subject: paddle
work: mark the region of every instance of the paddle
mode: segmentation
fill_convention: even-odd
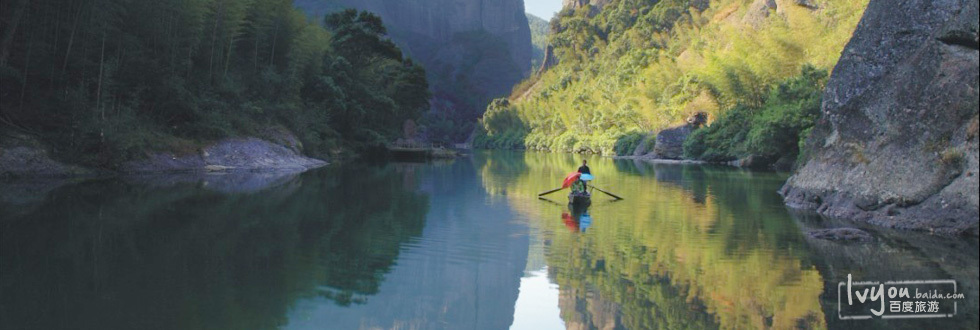
[[[551,204],[558,206],[565,206],[562,204],[544,197],[539,197],[539,200],[545,201]]]
[[[625,199],[621,197],[606,191],[599,188],[593,185],[589,185],[593,188],[610,196],[619,200]]]
[[[554,189],[544,192],[538,194],[539,197],[542,196],[556,192],[561,190],[565,188],[563,187],[558,188]]]

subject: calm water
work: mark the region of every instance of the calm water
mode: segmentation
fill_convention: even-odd
[[[580,156],[496,151],[444,163],[348,164],[297,174],[155,176],[79,182],[0,183],[0,272],[0,329],[347,329],[370,328],[425,329],[533,329],[764,328],[915,327],[978,328],[978,245],[975,239],[954,239],[868,228],[877,238],[868,244],[843,244],[806,238],[806,231],[840,224],[811,215],[790,213],[775,192],[787,175],[691,165],[668,165],[590,157],[596,185],[626,198],[616,203],[597,197],[586,213],[568,211],[562,192],[550,196],[554,203],[536,199],[536,193],[553,188],[580,162]],[[954,279],[965,296],[953,318],[929,321],[901,320],[840,321],[837,317],[837,284],[849,274],[865,280]]]

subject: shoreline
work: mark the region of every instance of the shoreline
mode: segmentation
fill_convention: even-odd
[[[60,161],[50,157],[47,146],[30,137],[24,136],[14,136],[0,144],[0,181],[44,181],[64,179],[93,179],[118,176],[122,177],[146,175],[228,173],[267,173],[284,172],[291,173],[300,172],[329,165],[328,161],[302,155],[302,146],[297,143],[295,139],[281,139],[279,143],[255,137],[237,137],[218,140],[192,153],[182,154],[173,151],[147,152],[144,158],[124,161],[111,168],[89,167]]]

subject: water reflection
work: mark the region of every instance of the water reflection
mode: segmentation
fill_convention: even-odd
[[[228,328],[353,329],[364,328],[499,329],[508,327],[593,329],[704,328],[977,327],[977,242],[869,228],[877,238],[869,244],[846,244],[810,239],[803,232],[841,224],[809,214],[788,212],[776,192],[786,175],[708,166],[655,164],[590,157],[594,184],[627,199],[610,203],[596,194],[589,209],[569,209],[566,203],[538,201],[536,194],[553,188],[582,161],[579,155],[493,152],[445,163],[369,165],[355,164],[299,174],[146,177],[88,182],[4,185],[0,199],[0,328],[124,328]],[[954,278],[967,295],[956,318],[942,320],[843,322],[836,319],[836,284],[848,274],[874,280]]]
[[[527,228],[517,215],[512,213],[503,197],[488,196],[479,183],[474,165],[465,159],[447,166],[411,165],[420,168],[420,189],[430,197],[430,208],[422,235],[404,244],[396,266],[385,278],[378,292],[366,304],[337,308],[318,297],[301,299],[289,314],[289,321],[285,328],[296,329],[393,329],[503,329],[512,324],[522,276],[528,257],[528,242]]]
[[[849,273],[873,268],[894,278],[957,278],[975,295],[977,256],[968,254],[957,259],[962,262],[952,263],[923,256],[908,244],[859,248],[806,238],[799,216],[789,213],[775,192],[786,178],[785,174],[752,172],[714,166],[653,164],[629,160],[588,159],[597,184],[627,199],[611,206],[590,208],[589,216],[602,222],[591,222],[587,231],[581,231],[582,221],[565,208],[526,198],[555,186],[558,179],[579,163],[582,156],[494,153],[486,162],[495,169],[483,169],[483,183],[490,192],[507,196],[512,207],[529,217],[531,227],[548,243],[546,257],[550,276],[560,289],[560,305],[565,327],[580,329],[607,328],[758,328],[915,327],[924,324],[887,322],[842,323],[836,319],[836,283]],[[933,321],[932,325],[976,326],[978,318],[967,311],[958,319]],[[894,260],[913,260],[892,265],[880,264],[875,256],[890,250]],[[926,270],[942,263],[942,268],[958,269],[942,274]],[[922,237],[921,233],[902,233],[897,236]],[[831,225],[821,218],[807,220]],[[508,168],[522,169],[516,172],[499,172]],[[841,258],[840,253],[857,257]]]
[[[256,175],[234,185],[233,177],[183,178],[111,180],[69,185],[50,192],[39,207],[32,207],[26,212],[14,212],[18,205],[5,205],[0,214],[2,233],[3,288],[0,297],[3,327],[20,329],[93,328],[275,328],[287,323],[286,314],[293,302],[303,297],[321,297],[339,305],[363,303],[371,299],[398,257],[401,244],[421,235],[429,198],[403,183],[395,167],[367,169],[339,168],[273,179],[271,184],[257,184],[266,177]]]
[[[560,317],[558,286],[553,283],[548,277],[548,271],[547,266],[539,269],[527,271],[520,283],[520,293],[515,305],[514,321],[509,328],[515,330],[540,330],[560,327],[563,323]]]
[[[575,232],[585,232],[592,224],[592,220],[587,207],[570,207],[570,211],[561,213],[561,217],[566,227]]]

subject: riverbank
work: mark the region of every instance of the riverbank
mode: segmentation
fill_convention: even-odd
[[[302,152],[303,146],[293,134],[283,130],[274,130],[264,138],[250,137],[227,138],[207,143],[191,151],[168,150],[164,151],[146,151],[141,158],[126,160],[106,168],[97,168],[68,163],[56,159],[49,154],[50,147],[30,136],[22,134],[5,134],[0,145],[0,178],[14,179],[19,178],[58,178],[103,176],[121,174],[169,173],[178,172],[267,172],[280,171],[293,172],[302,171],[327,165],[327,161],[306,156]]]

